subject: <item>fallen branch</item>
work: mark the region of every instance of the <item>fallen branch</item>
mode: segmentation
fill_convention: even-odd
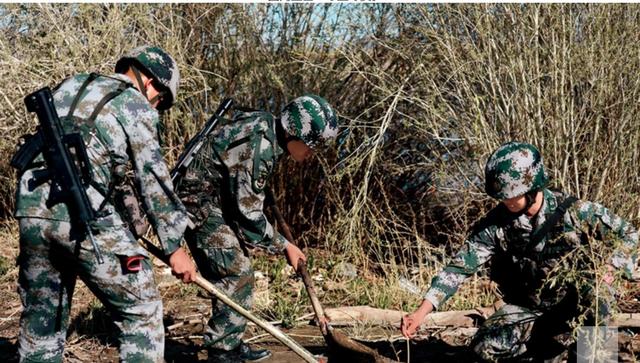
[[[171,331],[184,326],[189,325],[202,324],[207,322],[202,319],[193,319],[191,320],[185,320],[181,322],[176,323],[167,327],[167,331]]]
[[[373,308],[368,306],[357,306],[353,307],[345,307],[326,309],[326,313],[332,326],[351,326],[360,324],[377,325],[387,325],[399,327],[400,321],[405,312],[396,310],[390,310]],[[488,307],[482,307],[475,309],[456,311],[435,312],[428,315],[421,327],[440,327],[444,326],[467,327],[474,327],[477,320],[479,319],[483,320],[495,312],[502,304],[501,302]]]
[[[374,308],[367,306],[346,306],[348,307],[330,308],[325,310],[325,314],[330,320],[329,325],[334,326],[352,326],[364,324],[374,326],[379,326],[383,325],[399,327],[401,318],[406,312],[396,310],[380,309]],[[492,306],[466,310],[435,312],[428,315],[420,328],[453,327],[465,327],[469,328],[477,325],[478,320],[483,321],[491,315],[505,303],[498,301]],[[640,313],[625,313],[616,315],[611,325],[620,327],[631,328],[640,328]]]
[[[640,313],[623,313],[617,314],[614,318],[613,323],[610,325],[615,326],[629,328],[640,328]]]

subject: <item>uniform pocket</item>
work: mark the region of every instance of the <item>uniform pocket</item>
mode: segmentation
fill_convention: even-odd
[[[150,301],[159,299],[159,293],[156,286],[153,274],[152,266],[149,259],[145,257],[140,260],[140,270],[136,272],[131,272],[125,273],[125,269],[124,264],[126,259],[131,256],[115,255],[119,258],[121,268],[123,273],[120,275],[121,283],[115,283],[119,286],[115,290],[121,289],[127,292],[123,297],[126,300],[130,300],[131,303],[138,301]],[[117,293],[110,297],[115,300],[117,300]],[[128,298],[124,297],[128,295],[130,296]]]
[[[244,254],[240,248],[208,248],[206,252],[208,259],[207,265],[213,278],[219,279],[227,277],[235,277],[243,275],[249,270],[251,269],[250,260]]]

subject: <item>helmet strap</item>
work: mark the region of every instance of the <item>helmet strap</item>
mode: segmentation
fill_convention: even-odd
[[[156,96],[152,97],[149,101],[152,105],[160,98],[164,96],[167,93],[163,91],[160,91]]]
[[[536,189],[526,193],[524,196],[525,196],[526,204],[524,208],[517,214],[524,214],[534,205],[536,201],[536,197],[539,191],[540,190]]]
[[[526,204],[525,208],[525,212],[529,210],[533,205],[535,202],[536,196],[538,191],[536,189],[525,194]]]
[[[139,90],[140,90],[146,99],[148,99],[146,88],[142,79],[141,73],[135,65],[131,64],[131,68],[136,78],[138,85]]]

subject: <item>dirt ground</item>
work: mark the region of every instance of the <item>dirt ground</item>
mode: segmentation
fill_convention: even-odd
[[[207,350],[201,349],[203,324],[209,315],[209,301],[194,287],[181,284],[157,266],[157,279],[165,305],[165,326],[167,330],[166,349],[165,354],[167,362],[206,362]],[[408,342],[399,336],[397,329],[376,327],[372,328],[357,327],[342,330],[348,335],[358,339],[392,361],[410,362],[468,362],[473,361],[466,346],[476,328],[430,330],[423,340]],[[65,353],[65,362],[118,362],[109,314],[80,281],[74,294],[71,318]],[[16,344],[21,306],[16,290],[17,268],[13,267],[0,279],[0,362],[17,362]],[[368,360],[355,356],[349,356],[342,351],[328,351],[319,329],[303,320],[292,329],[280,328],[314,354],[331,358],[328,362],[345,362],[354,363]],[[298,356],[283,345],[254,326],[250,326],[244,340],[255,346],[270,349],[274,355],[265,363],[302,362]],[[623,330],[620,335],[619,344],[621,352],[621,361],[635,362],[640,351],[640,330]],[[628,312],[640,311],[638,299],[633,297],[622,308]],[[2,251],[3,255],[14,260],[17,255],[17,248]]]
[[[165,302],[165,326],[168,330],[167,334],[165,355],[167,362],[205,362],[207,357],[206,350],[201,349],[203,324],[209,313],[209,301],[191,287],[186,288],[165,275],[158,275],[158,279],[161,293]],[[79,281],[73,299],[72,314],[65,352],[65,362],[117,362],[118,358],[108,314],[83,284]],[[448,339],[446,330],[438,332],[439,339],[429,339],[408,345],[405,340],[398,340],[397,330],[390,328],[350,328],[342,331],[351,336],[366,337],[362,342],[374,348],[387,357],[393,360],[406,361],[407,349],[412,357],[411,361],[418,362],[430,361],[440,362],[447,358],[460,362],[465,360],[466,350],[461,346],[465,341],[465,335],[450,334]],[[16,282],[17,269],[13,269],[0,279],[0,362],[17,362],[16,343],[21,306],[16,289]],[[282,329],[312,353],[321,357],[331,357],[330,362],[342,362],[348,359],[344,351],[329,352],[318,328],[302,321],[298,326],[291,329]],[[263,331],[254,326],[250,326],[244,339],[254,346],[270,349],[274,355],[265,363],[301,362],[302,360],[293,352]],[[364,357],[352,356],[347,360],[352,363],[368,361]]]

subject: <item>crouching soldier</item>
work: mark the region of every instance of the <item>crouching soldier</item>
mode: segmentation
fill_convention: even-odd
[[[83,167],[63,168],[79,180],[78,172],[84,168],[82,184],[63,185],[74,178],[59,179],[64,170],[53,170],[56,160],[73,155],[81,156],[79,149],[52,158],[51,149],[43,150],[36,147],[32,157],[23,158],[25,150],[33,150],[34,140],[42,140],[42,129],[25,143],[14,160],[26,160],[20,169],[17,189],[16,212],[20,230],[19,291],[23,307],[18,344],[20,360],[27,362],[62,362],[70,309],[76,278],[80,278],[110,312],[118,332],[120,360],[130,362],[163,362],[164,338],[162,304],[147,255],[126,227],[120,211],[114,205],[113,190],[123,184],[125,169],[133,169],[136,187],[165,252],[169,256],[173,273],[189,282],[195,274],[195,267],[180,244],[187,222],[186,211],[172,190],[171,180],[158,143],[157,127],[160,119],[157,111],[171,107],[175,99],[179,80],[177,64],[165,51],[156,47],[140,47],[119,60],[113,75],[81,74],[68,78],[55,88],[52,99],[44,96],[50,111],[48,120],[59,119],[59,136],[80,136],[86,159]],[[78,214],[81,207],[96,218],[81,224]],[[72,192],[85,197],[83,206],[73,204],[78,200],[68,198]]]
[[[284,149],[297,163],[307,159],[316,145],[337,135],[337,119],[335,113],[323,98],[313,95],[307,95],[295,99],[284,108],[279,119],[267,112],[235,110],[231,120],[221,119],[177,186],[178,193],[197,226],[194,230],[188,230],[185,236],[202,275],[233,299],[247,309],[251,308],[254,278],[247,247],[255,245],[274,253],[284,253],[295,270],[300,259],[306,259],[302,251],[279,234],[275,234],[263,211],[266,185]],[[209,350],[209,360],[213,362],[229,362],[258,361],[271,356],[268,350],[252,350],[241,341],[247,321],[229,307],[214,299],[212,303],[213,312],[205,331],[205,343]]]
[[[605,325],[614,299],[611,286],[616,272],[630,278],[635,265],[638,235],[634,227],[599,204],[580,200],[545,188],[547,178],[539,151],[531,144],[512,142],[500,146],[490,157],[485,168],[485,187],[488,194],[501,202],[476,224],[461,249],[438,275],[434,277],[421,305],[416,311],[403,317],[401,324],[402,335],[412,337],[427,315],[440,306],[455,293],[462,282],[477,271],[484,263],[491,261],[490,274],[500,287],[506,303],[482,325],[472,340],[472,350],[484,361],[495,361],[514,358],[523,359],[547,359],[562,352],[563,348],[552,340],[552,336],[570,331],[569,322],[580,317],[582,325]],[[605,256],[600,266],[595,255]],[[554,352],[554,343],[558,350]]]

